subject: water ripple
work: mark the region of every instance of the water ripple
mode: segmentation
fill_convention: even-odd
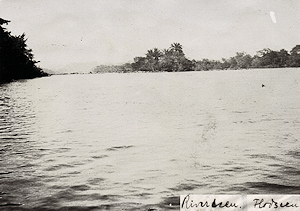
[[[258,76],[256,71],[231,71],[214,73],[122,74],[84,75],[57,76],[0,85],[0,206],[5,210],[129,210],[179,210],[179,195],[183,193],[206,194],[222,193],[238,194],[242,193],[283,194],[300,193],[299,180],[299,133],[300,129],[299,112],[299,87],[293,87],[287,82],[293,80],[300,81],[298,70],[291,70],[286,74],[280,70],[271,70],[272,78],[266,70]],[[262,79],[268,81],[268,87],[274,87],[273,93],[261,92],[256,88]],[[246,86],[243,77],[254,86]]]
[[[131,148],[135,146],[130,145],[128,146],[118,146],[112,147],[105,149],[108,151],[114,151],[118,150]]]

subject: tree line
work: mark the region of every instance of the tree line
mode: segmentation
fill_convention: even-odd
[[[157,48],[152,49],[147,51],[147,52],[145,57],[136,57],[135,56],[134,61],[131,65],[133,70],[136,71],[150,71],[154,72],[163,71],[173,72],[186,71],[190,71],[194,69],[194,62],[186,58],[186,57],[183,51],[182,45],[179,43],[173,43],[170,48],[166,49],[160,50]]]
[[[11,32],[7,31],[2,25],[10,23],[10,21],[0,18],[0,83],[9,82],[13,80],[22,79],[29,79],[37,77],[47,76],[48,74],[42,71],[43,70],[35,65],[39,62],[33,60],[34,56],[31,49],[27,48],[26,39],[24,34],[17,36],[11,35]]]
[[[191,60],[185,57],[182,46],[180,43],[172,43],[170,48],[161,50],[155,48],[148,50],[144,57],[134,57],[134,62],[125,64],[117,70],[124,72],[134,72],[138,71],[155,72],[167,71],[167,72],[190,71],[202,71],[215,70],[238,69],[261,68],[275,68],[296,67],[300,67],[300,45],[296,45],[290,52],[284,49],[276,51],[267,48],[257,51],[256,55],[252,56],[244,52],[237,52],[236,55],[227,59],[223,58],[221,61],[215,60],[204,59],[196,61],[197,60]]]
[[[204,59],[196,61],[188,59],[184,54],[182,45],[179,43],[172,43],[170,47],[162,50],[155,48],[148,50],[144,56],[135,57],[133,62],[122,65],[106,66],[104,65],[98,66],[90,73],[115,72],[136,72],[140,71],[149,72],[170,72],[193,71],[223,70],[230,69],[266,68],[300,67],[300,45],[297,45],[289,51],[282,49],[279,51],[275,51],[268,48],[257,51],[256,55],[252,56],[244,52],[237,52],[236,55],[227,59],[223,58],[221,61],[215,60]],[[39,63],[33,59],[34,57],[32,50],[27,47],[25,35],[24,33],[18,36],[11,35],[11,32],[7,31],[2,25],[10,23],[10,21],[0,18],[0,83],[7,82],[18,79],[26,79],[38,77],[47,76],[48,74],[44,72],[35,64]]]

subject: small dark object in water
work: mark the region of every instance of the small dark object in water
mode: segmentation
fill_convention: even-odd
[[[263,85],[262,83],[262,87],[265,87],[264,83]]]

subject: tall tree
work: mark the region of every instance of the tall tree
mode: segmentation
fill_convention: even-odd
[[[17,79],[26,79],[43,76],[48,75],[41,70],[41,69],[36,66],[37,61],[33,60],[32,50],[27,48],[26,41],[24,32],[21,36],[14,36],[4,28],[3,29],[2,25],[11,22],[0,18],[0,82],[6,82]]]
[[[296,45],[290,52],[290,58],[289,56],[288,62],[289,66],[294,67],[300,67],[300,45]]]
[[[250,67],[251,66],[252,58],[250,55],[244,52],[237,52],[235,57],[234,57],[236,61],[236,67],[239,69],[246,69]]]
[[[153,48],[155,49],[148,50],[147,54],[146,55],[147,61],[152,71],[159,71],[160,69],[159,62],[160,58],[162,55],[161,51],[159,50],[157,49],[159,48]]]
[[[182,45],[179,43],[175,43],[177,42],[171,44],[171,48],[170,49],[174,52],[180,55],[183,55],[184,56]]]

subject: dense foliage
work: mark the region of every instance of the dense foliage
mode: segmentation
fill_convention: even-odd
[[[149,50],[148,51],[145,57],[138,57],[134,58],[134,63],[132,63],[132,67],[134,71],[150,71],[154,72],[163,71],[173,72],[184,71],[189,71],[194,69],[194,63],[190,60],[186,58],[184,52],[183,54],[182,45],[178,43],[173,43],[169,49],[160,50],[156,48]]]
[[[169,49],[160,50],[156,48],[149,50],[144,57],[136,57],[131,65],[131,71],[149,71],[153,72],[164,71],[170,71],[174,72],[181,71],[203,71],[219,69],[219,70],[230,69],[237,69],[260,68],[272,68],[295,67],[300,67],[300,45],[297,45],[289,52],[283,49],[279,51],[274,51],[268,48],[258,51],[256,55],[252,56],[244,52],[237,52],[235,56],[228,59],[223,58],[222,61],[203,59],[199,61],[187,59],[184,54],[180,43],[173,43]],[[126,64],[128,73],[128,64]]]
[[[36,66],[37,61],[33,60],[32,50],[27,48],[25,34],[19,36],[15,36],[11,35],[11,33],[1,26],[11,21],[8,21],[0,18],[0,82],[7,82],[18,79],[26,79],[44,76],[48,75],[42,71],[42,69]]]

